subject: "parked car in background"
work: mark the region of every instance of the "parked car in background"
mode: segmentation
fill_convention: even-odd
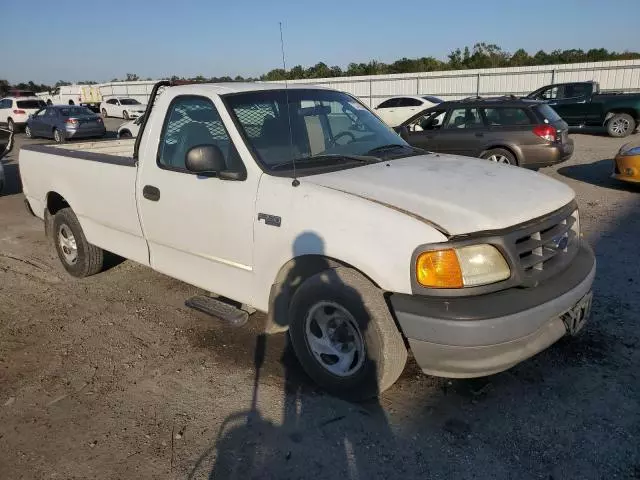
[[[628,143],[620,148],[614,159],[614,171],[611,177],[619,180],[634,183],[640,183],[640,141],[634,141],[636,142]]]
[[[72,85],[56,87],[53,91],[40,93],[36,94],[42,99],[49,105],[78,105],[85,106],[97,112],[101,103],[102,99],[99,88],[94,85],[73,84]]]
[[[137,137],[141,124],[144,118],[144,114],[139,117],[133,120],[124,123],[118,128],[117,133],[117,138],[133,138]]]
[[[632,93],[600,93],[600,85],[596,82],[577,82],[548,85],[529,94],[526,98],[546,101],[571,127],[604,127],[611,137],[625,137],[633,133],[640,123],[640,94]]]
[[[112,98],[102,102],[100,106],[100,110],[104,118],[111,117],[117,117],[126,119],[139,117],[143,115],[147,106],[132,98],[124,98],[118,97],[116,98]]]
[[[36,97],[7,97],[0,100],[0,125],[6,125],[10,131],[23,129],[26,124],[29,116],[45,106],[45,102]]]
[[[187,304],[235,324],[247,321],[251,308],[269,313],[255,326],[271,333],[288,329],[294,353],[309,376],[332,393],[352,399],[373,397],[391,386],[403,372],[409,347],[423,372],[444,377],[479,377],[503,371],[543,350],[562,337],[579,332],[589,316],[596,265],[594,254],[581,234],[575,193],[566,185],[544,175],[464,157],[426,153],[407,144],[358,100],[343,92],[303,85],[239,83],[186,85],[167,88],[156,100],[157,89],[171,84],[167,81],[155,85],[138,141],[111,141],[73,145],[25,145],[19,158],[23,191],[31,211],[42,220],[64,268],[74,277],[86,277],[102,271],[106,250],[221,296],[200,295]]]
[[[87,108],[80,106],[49,106],[38,111],[29,117],[25,130],[27,137],[31,138],[38,137],[53,138],[57,143],[61,143],[69,139],[77,138],[102,137],[106,134],[106,129],[103,121],[101,117]]]
[[[425,96],[415,96],[407,95],[393,97],[386,100],[377,106],[374,110],[377,115],[389,125],[393,127],[401,124],[402,122],[411,117],[417,112],[442,102],[442,100],[436,97],[427,95]]]
[[[512,97],[499,97],[495,98],[472,98],[458,101],[442,102],[436,106],[423,111],[406,120],[402,125],[408,127],[407,140],[411,145],[431,151],[482,158],[497,162],[535,169],[559,163],[571,157],[574,148],[573,140],[568,137],[568,126],[551,107],[543,102],[519,99]]]
[[[5,183],[5,177],[4,168],[1,160],[10,152],[13,146],[14,136],[14,132],[0,127],[0,193],[3,191]]]

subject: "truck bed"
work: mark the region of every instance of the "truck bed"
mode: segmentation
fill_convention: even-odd
[[[67,155],[67,152],[78,152],[100,154],[132,158],[134,149],[135,139],[125,139],[121,140],[114,140],[91,142],[73,143],[58,145],[48,145],[48,147],[62,150],[61,154]]]

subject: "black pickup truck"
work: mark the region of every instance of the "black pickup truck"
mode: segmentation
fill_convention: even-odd
[[[607,93],[600,93],[599,83],[590,81],[547,85],[529,94],[526,98],[547,101],[569,126],[576,127],[605,127],[609,135],[615,137],[625,137],[632,133],[640,123],[640,94],[620,93],[613,92]]]

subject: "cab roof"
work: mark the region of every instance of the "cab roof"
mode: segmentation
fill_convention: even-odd
[[[172,86],[170,88],[181,93],[190,94],[208,92],[206,93],[221,95],[246,92],[274,90],[281,90],[286,88],[291,89],[312,89],[331,90],[324,87],[311,84],[296,84],[274,83],[229,82],[227,83],[202,83]]]

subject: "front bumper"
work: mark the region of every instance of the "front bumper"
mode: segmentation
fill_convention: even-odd
[[[493,374],[507,369],[545,349],[568,332],[562,317],[590,292],[596,269],[594,254],[589,246],[583,241],[577,254],[570,266],[561,273],[533,288],[514,288],[484,295],[469,297],[430,297],[415,295],[394,294],[389,298],[396,317],[409,343],[416,361],[424,372],[433,375],[447,377],[475,377]]]
[[[640,183],[640,155],[617,155],[614,160],[614,171],[611,177],[621,181],[635,183]]]

